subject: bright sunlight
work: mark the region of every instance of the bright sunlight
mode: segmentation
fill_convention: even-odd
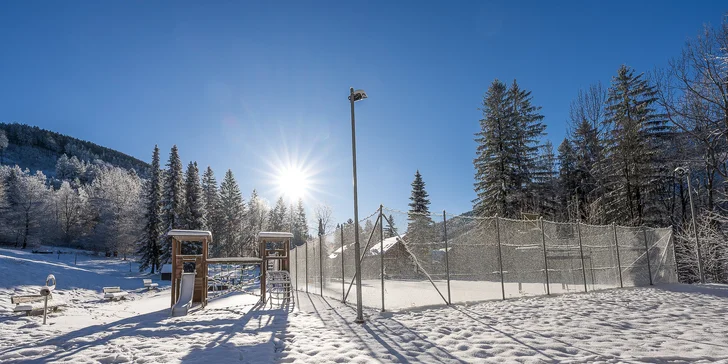
[[[277,183],[279,191],[282,195],[284,195],[293,201],[304,198],[309,191],[310,185],[310,178],[304,171],[304,170],[296,166],[289,166],[279,169],[277,177]]]

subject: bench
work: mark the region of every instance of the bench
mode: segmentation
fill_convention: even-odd
[[[123,299],[127,296],[127,292],[121,290],[120,287],[103,287],[104,298],[112,300],[117,299]]]
[[[45,297],[41,295],[20,295],[20,296],[11,296],[11,302],[16,305],[13,311],[16,312],[25,312],[27,317],[34,311],[42,311],[45,306]],[[57,311],[59,307],[63,307],[67,305],[61,299],[54,299],[49,294],[47,308],[53,311]]]
[[[152,280],[150,279],[143,279],[143,281],[144,287],[150,290],[153,288],[158,288],[158,283],[152,283]]]

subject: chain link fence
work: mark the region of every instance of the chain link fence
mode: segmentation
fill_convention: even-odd
[[[357,233],[352,222],[339,225],[335,231],[309,239],[304,245],[293,247],[291,273],[297,290],[321,295],[356,304],[355,265],[355,234],[359,235],[363,306],[385,310],[394,310],[425,306],[598,290],[604,289],[678,282],[671,228],[624,227],[613,225],[600,226],[577,223],[558,223],[541,219],[519,220],[494,217],[480,218],[468,215],[415,215],[400,211],[383,208],[360,221]]]

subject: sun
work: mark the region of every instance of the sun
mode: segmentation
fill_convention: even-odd
[[[279,193],[285,196],[292,201],[305,198],[311,187],[311,181],[310,177],[305,170],[297,166],[289,165],[279,169],[276,178],[277,185]]]

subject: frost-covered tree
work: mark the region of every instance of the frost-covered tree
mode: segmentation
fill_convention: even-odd
[[[606,140],[605,161],[607,212],[610,221],[631,225],[640,225],[660,219],[658,187],[665,182],[666,171],[659,164],[662,145],[661,141],[667,130],[665,116],[656,110],[656,91],[640,74],[636,75],[633,69],[623,65],[619,69],[609,89],[606,112],[605,127],[607,131]]]
[[[81,188],[76,189],[72,187],[68,181],[63,181],[59,189],[54,192],[53,200],[56,212],[58,228],[60,229],[62,238],[65,243],[76,243],[86,231],[89,224],[88,218],[90,213],[89,208],[89,200],[85,189]]]
[[[152,160],[152,167],[149,179],[146,184],[145,213],[144,219],[145,225],[139,247],[138,253],[140,256],[140,272],[150,268],[153,275],[161,266],[161,260],[164,229],[164,225],[161,208],[162,206],[162,172],[160,166],[160,160],[159,149],[155,144]]]
[[[279,197],[274,208],[270,211],[268,221],[268,226],[271,231],[287,231],[291,228],[288,223],[289,218],[288,213],[288,209],[283,199],[283,197]]]
[[[556,166],[556,159],[551,142],[547,141],[543,146],[541,154],[536,162],[533,172],[532,193],[534,200],[532,203],[532,211],[539,213],[542,216],[551,219],[557,214],[559,207],[557,195],[558,183],[558,178]]]
[[[293,218],[292,225],[292,232],[294,236],[292,242],[294,246],[298,246],[302,245],[306,242],[309,237],[309,232],[305,210],[302,199],[299,199],[295,208],[295,210],[291,206]]]
[[[576,169],[577,160],[574,149],[571,143],[568,139],[564,139],[558,149],[558,158],[560,169],[559,168],[557,196],[560,213],[555,217],[562,221],[576,221],[577,217],[576,208],[576,204],[572,202],[572,197],[575,190],[579,185],[579,178]]]
[[[259,197],[256,190],[254,189],[248,202],[246,230],[248,236],[246,244],[252,248],[251,254],[258,256],[258,247],[256,243],[257,235],[260,232],[266,230],[267,223],[266,219],[268,215],[268,207],[265,201]]]
[[[171,150],[164,181],[162,206],[162,210],[165,232],[174,229],[180,229],[184,228],[186,224],[184,220],[185,210],[184,178],[182,163],[180,159],[177,146],[175,144]],[[163,251],[162,262],[168,262],[171,255],[171,238],[166,237]]]
[[[395,237],[397,233],[395,224],[394,219],[392,214],[390,214],[388,218],[388,220],[384,219],[385,224],[384,227],[384,232],[385,238]]]
[[[90,248],[123,255],[125,257],[135,251],[136,244],[141,235],[143,220],[139,211],[143,211],[142,190],[142,183],[138,176],[131,171],[115,167],[101,169],[101,170],[89,187],[89,198],[96,223],[90,238]]]
[[[185,183],[185,215],[184,219],[187,229],[194,230],[202,230],[207,228],[207,224],[204,192],[200,182],[199,170],[196,162],[190,162],[187,168]]]
[[[243,243],[242,229],[245,216],[245,205],[238,185],[231,170],[228,170],[225,175],[220,187],[220,201],[218,209],[221,225],[217,240],[221,249],[220,253],[229,256],[241,256],[245,253]]]
[[[75,156],[69,157],[64,153],[57,161],[55,170],[57,179],[64,180],[73,181],[77,179],[81,179],[86,171],[86,165]]]
[[[46,177],[41,171],[31,174],[29,170],[22,171],[18,166],[14,166],[10,171],[7,181],[7,193],[9,205],[8,215],[9,225],[16,235],[16,246],[21,243],[24,250],[29,243],[38,243],[42,232],[40,228],[40,224],[47,219],[47,209],[50,193],[46,185]]]

